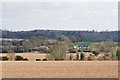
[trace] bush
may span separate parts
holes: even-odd
[[[88,60],[92,61],[95,60],[96,60],[96,56],[91,54],[90,54],[88,58]]]
[[[85,57],[83,53],[82,52],[80,56],[81,60],[84,60],[84,56]]]
[[[36,59],[36,61],[41,61],[41,59]]]
[[[55,61],[63,61],[65,59],[55,59]]]
[[[100,61],[104,60],[104,56],[99,56],[101,57],[98,57],[99,62]]]
[[[76,55],[77,60],[79,60],[79,54]]]
[[[6,56],[4,56],[4,58],[3,56],[1,60],[4,61],[8,61],[9,58]]]
[[[116,56],[118,57],[118,60],[120,60],[120,50],[117,50]]]
[[[47,61],[47,59],[43,59],[42,61]]]
[[[2,57],[0,57],[0,62],[2,59]]]
[[[75,59],[73,59],[73,61],[78,61]]]
[[[83,52],[83,50],[81,49],[79,49],[78,52]]]
[[[99,54],[99,52],[95,51],[93,51],[93,54],[96,56],[100,55]]]
[[[83,52],[91,52],[91,50],[83,50]]]
[[[69,53],[75,53],[77,52],[73,49],[69,49]]]
[[[16,59],[15,60],[19,61],[23,60],[23,57],[21,56],[16,56]]]
[[[72,60],[73,56],[72,58],[72,53],[70,56],[70,60]]]
[[[112,60],[110,57],[106,56],[104,56],[104,59],[107,60]]]
[[[24,58],[23,61],[28,61],[28,59],[26,58]]]

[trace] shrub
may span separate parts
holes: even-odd
[[[73,61],[76,61],[76,59],[73,59]]]
[[[23,61],[28,61],[28,59],[26,58],[24,58]]]
[[[93,51],[93,54],[96,56],[100,55],[99,54],[99,52],[95,51]]]
[[[0,57],[0,62],[2,59],[2,57]]]
[[[110,57],[106,56],[104,56],[104,59],[107,60],[112,60]]]
[[[65,59],[55,59],[55,61],[63,61]]]
[[[104,56],[99,56],[101,57],[98,57],[99,62],[100,61],[104,60]]]
[[[91,52],[91,50],[83,50],[83,52]]]
[[[36,61],[41,61],[41,59],[36,59]]]
[[[95,55],[90,54],[88,58],[88,60],[92,61],[95,60],[96,60],[96,59]]]
[[[70,56],[70,60],[72,60],[72,53]]]
[[[15,60],[19,61],[23,60],[23,57],[21,56],[16,56]]]
[[[84,61],[84,54],[82,52],[80,57],[82,61],[83,59]]]
[[[118,57],[118,60],[120,60],[120,50],[117,50],[116,56]]]
[[[42,61],[47,61],[47,59],[43,59]]]
[[[77,52],[73,49],[69,49],[69,53],[75,53]]]
[[[6,56],[4,56],[4,58],[3,56],[1,60],[4,61],[8,61],[9,58]]]
[[[79,49],[78,52],[83,52],[83,50],[81,49]]]
[[[79,60],[79,54],[76,55],[77,60]]]

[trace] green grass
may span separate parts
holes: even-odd
[[[99,43],[97,42],[81,42],[73,44],[75,45],[84,46],[88,45],[88,46],[92,44],[93,43]]]
[[[117,46],[120,46],[120,42],[116,43],[119,45]]]
[[[87,45],[88,46],[92,44],[93,43],[101,43],[99,42],[80,42],[78,43],[73,44],[75,45],[82,46],[86,46]],[[114,42],[114,43],[119,45],[120,47],[120,42],[116,43],[118,42]]]

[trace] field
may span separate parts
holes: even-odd
[[[46,53],[41,53],[39,54],[35,52],[33,53],[14,53],[14,57],[17,56],[21,56],[28,59],[30,61],[35,61],[37,59],[42,59],[40,60],[45,59],[46,59]],[[70,54],[72,53],[67,53],[66,58],[68,61],[70,58]],[[0,58],[1,56],[5,56],[9,57],[10,56],[6,53],[2,54],[0,54]],[[83,52],[87,58],[88,56],[90,53],[91,52],[87,53],[89,52]],[[72,54],[74,60],[76,58],[76,54],[74,54],[76,53]]]
[[[78,43],[73,44],[76,45],[83,46],[87,45],[91,45],[93,43],[99,43],[97,42],[80,42]]]
[[[99,42],[80,42],[73,44],[75,45],[84,46],[88,45],[88,46],[92,44],[93,43],[101,43]],[[120,42],[116,43],[118,42],[114,42],[114,44],[118,44],[120,47]]]
[[[45,61],[39,62],[31,61],[25,62],[17,61],[19,62],[15,61],[5,61],[7,62],[2,62],[2,77],[5,78],[118,78],[118,62],[116,61],[55,61],[57,62],[53,61],[47,61],[43,62]]]

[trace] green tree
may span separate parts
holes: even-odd
[[[70,54],[70,60],[72,60],[73,56],[72,58],[72,54]]]
[[[78,61],[79,59],[79,54],[76,55],[77,59]]]
[[[16,56],[15,60],[18,61],[25,59],[21,56]]]
[[[3,62],[4,61],[8,61],[9,58],[7,56],[3,56],[5,57],[2,57]]]
[[[83,53],[82,52],[80,57],[82,61],[83,59],[84,61],[84,57],[85,57]]]
[[[93,51],[93,54],[96,56],[100,55],[99,54],[99,52],[95,51]]]
[[[120,48],[118,51],[117,49],[117,54],[115,55],[119,58],[117,59],[120,60]]]

